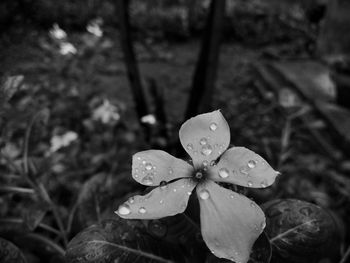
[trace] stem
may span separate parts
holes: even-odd
[[[350,245],[347,249],[347,250],[339,263],[344,263],[348,262],[347,259],[349,258],[350,254]]]
[[[55,234],[59,236],[61,235],[60,231],[50,226],[43,223],[39,223],[38,226],[38,227],[48,231]],[[24,223],[24,220],[19,218],[6,218],[4,219],[0,219],[0,223],[5,224],[7,223],[22,224]]]
[[[35,190],[28,188],[17,187],[9,186],[0,186],[0,192],[12,192],[22,194],[35,194]]]
[[[315,219],[313,220],[311,220],[303,223],[290,229],[289,229],[286,231],[270,239],[270,243],[272,244],[276,242],[277,240],[281,239],[286,236],[292,233],[298,229],[303,227],[304,226],[312,223],[316,221]]]

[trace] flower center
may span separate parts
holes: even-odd
[[[199,169],[194,171],[192,176],[194,180],[198,181],[196,182],[201,182],[205,180],[207,176],[207,172],[203,169]]]

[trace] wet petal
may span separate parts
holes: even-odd
[[[228,124],[219,110],[208,113],[199,115],[188,120],[181,126],[179,133],[180,140],[183,147],[192,158],[194,166],[198,168],[204,164],[214,161],[226,150],[230,142],[230,132]]]
[[[188,200],[196,184],[191,178],[185,178],[174,182],[160,186],[154,189],[145,196],[138,195],[131,198],[119,207],[116,212],[120,217],[130,219],[156,219],[173,215],[184,212],[187,206]]]
[[[244,196],[222,187],[209,179],[205,184],[200,185],[196,188],[198,197],[200,204],[200,209],[201,229],[203,238],[207,245],[214,255],[220,258],[225,258],[237,262],[247,262],[253,245],[255,241],[262,232],[265,226],[265,217],[263,212],[257,204]]]
[[[132,166],[132,175],[135,180],[140,183],[144,185],[153,186],[157,186],[163,181],[168,182],[172,180],[177,178],[190,177],[193,171],[193,167],[184,161],[180,159],[176,158],[165,152],[160,150],[149,150],[145,151],[139,152],[133,155]]]
[[[221,156],[220,160],[216,166],[210,167],[209,175],[210,179],[220,182],[225,182],[235,184],[246,187],[257,188],[264,188],[274,183],[275,179],[278,174],[261,156],[246,148],[242,147],[234,147],[229,149]]]

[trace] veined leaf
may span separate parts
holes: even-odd
[[[14,244],[7,240],[2,238],[0,238],[0,262],[3,263],[12,262],[21,263],[25,263],[27,262],[24,256],[20,250]]]
[[[177,246],[173,244],[170,246],[167,242],[158,240],[147,233],[144,224],[136,220],[114,220],[110,219],[104,221],[100,224],[91,226],[80,233],[72,239],[68,246],[66,257],[67,262],[85,262],[89,263],[102,262],[108,263],[113,262],[152,262],[160,262],[164,263],[177,262],[188,262]]]

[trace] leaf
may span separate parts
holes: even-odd
[[[17,92],[23,81],[24,77],[23,75],[17,75],[8,77],[7,78],[0,81],[0,100],[1,102],[5,102],[7,101]]]
[[[266,215],[267,223],[265,230],[270,240],[273,250],[273,261],[282,262],[309,263],[318,262],[322,260],[336,260],[339,255],[341,237],[339,229],[333,217],[325,210],[311,203],[293,199],[279,199],[267,203],[263,205],[264,210]]]
[[[50,210],[50,206],[45,202],[42,200],[38,199],[38,197],[34,198],[24,202],[23,210],[22,212],[22,216],[24,220],[24,224],[28,227],[28,229],[32,231],[36,229],[36,228],[41,222],[45,216],[48,211]]]
[[[131,262],[186,262],[185,258],[176,245],[169,245],[167,242],[156,239],[149,235],[141,221],[135,220],[125,220],[121,219],[117,220],[110,219],[102,222],[101,224],[93,225],[81,232],[70,241],[66,254],[66,259],[68,263],[73,262],[85,262],[89,263],[100,262],[122,262],[126,263]]]
[[[20,263],[25,263],[27,262],[24,256],[20,250],[12,243],[5,239],[1,238],[0,239],[0,263],[9,263],[13,262]]]

